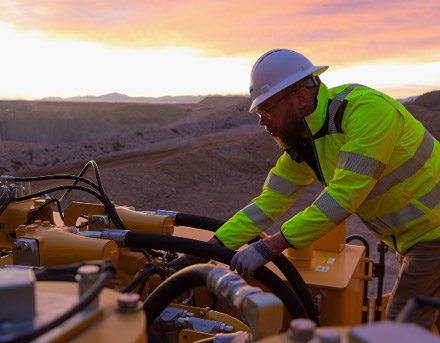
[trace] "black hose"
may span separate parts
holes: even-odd
[[[43,268],[33,268],[34,275],[37,281],[66,281],[66,276],[70,276],[74,278],[77,273],[78,268],[85,265],[96,265],[95,263],[83,262],[76,263],[65,265],[59,266],[55,266]]]
[[[17,188],[15,186],[13,189],[12,187],[11,193],[7,196],[6,197],[0,209],[0,217],[12,201],[15,201],[15,196],[17,192]]]
[[[301,275],[284,254],[279,255],[273,262],[286,278],[292,288],[298,297],[302,302],[306,311],[307,311],[309,317],[317,323],[319,323],[319,318],[316,307],[305,283]],[[214,232],[223,225],[226,221],[214,218],[202,216],[183,213],[178,212],[175,218],[175,225],[182,226],[194,227]],[[254,240],[259,239],[257,236]]]
[[[177,212],[175,219],[175,225],[180,226],[186,226],[194,228],[198,228],[214,232],[221,226],[226,222],[219,219],[202,216],[183,213]]]
[[[194,265],[183,269],[177,272],[168,278],[163,282],[149,295],[144,303],[144,309],[147,319],[148,327],[152,324],[163,310],[177,297],[184,292],[199,286],[206,286],[206,280],[209,273],[215,266],[207,264],[203,264],[201,265]]]
[[[6,199],[8,195],[8,189],[6,188],[4,188],[1,196],[0,197],[0,205],[3,204],[3,203]]]
[[[32,199],[32,198],[37,197],[50,193],[62,190],[69,189],[74,189],[81,190],[87,192],[91,194],[95,197],[101,202],[103,202],[102,198],[99,194],[92,190],[86,187],[81,186],[67,185],[62,185],[64,186],[59,186],[50,188],[36,193],[21,197],[17,197],[12,201],[20,201]]]
[[[111,201],[106,194],[102,183],[100,174],[99,169],[97,163],[93,160],[89,161],[89,162],[92,166],[94,170],[95,174],[95,179],[96,177],[98,187],[102,196],[104,208],[106,212],[107,213],[117,229],[122,230],[126,230],[126,228],[122,221],[117,213],[115,206]]]
[[[111,278],[115,271],[113,264],[109,261],[104,261],[102,268],[103,270],[99,275],[97,280],[89,290],[82,296],[77,304],[64,313],[48,323],[32,329],[14,334],[8,334],[0,336],[0,343],[5,343],[20,342],[24,343],[29,342],[35,339],[58,326],[59,325],[69,319],[90,304],[102,290]]]
[[[55,179],[72,179],[75,181],[70,185],[66,185],[46,190],[32,195],[31,197],[39,196],[48,193],[61,190],[66,190],[60,199],[62,200],[67,197],[71,190],[76,189],[85,191],[93,195],[100,200],[113,223],[117,229],[126,230],[125,226],[117,213],[114,205],[105,193],[101,179],[98,166],[96,162],[90,159],[85,165],[78,176],[70,175],[52,175],[36,177],[28,177],[14,178],[18,181],[35,181]],[[85,173],[89,166],[92,166],[94,170],[97,184],[87,179],[80,177]],[[95,189],[99,191],[100,195],[87,187],[77,186],[75,185],[79,182],[83,182],[91,186]],[[30,197],[22,197],[17,200],[26,200]]]
[[[51,198],[53,199],[49,199],[36,210],[25,223],[25,225],[28,225],[33,222],[33,221],[42,210],[50,204],[54,202],[56,202],[61,220],[64,222],[64,216],[62,212],[61,206],[59,200],[55,198]]]
[[[134,279],[122,290],[121,289],[121,293],[125,293],[130,292],[135,289],[138,285],[150,276],[155,272],[155,268],[156,267],[152,266],[147,269],[145,269],[139,272],[138,276]]]
[[[88,161],[82,169],[78,175],[78,177],[82,177],[85,173],[90,165],[91,165],[91,161]],[[66,198],[70,194],[71,190],[66,190],[63,194],[61,198],[60,199],[62,200]],[[80,181],[75,180],[72,184],[73,185],[74,185]],[[97,188],[95,189],[98,189],[98,187],[96,184]]]
[[[167,236],[132,232],[128,231],[124,242],[127,247],[134,248],[152,248],[164,250],[169,250],[194,255],[209,259],[212,259],[229,265],[232,258],[236,252],[226,248],[205,242],[179,237]],[[298,298],[295,292],[290,288],[275,274],[266,267],[260,267],[254,273],[254,278],[267,287],[273,293],[281,299],[290,314],[292,318],[310,318],[302,303]]]
[[[33,177],[16,177],[15,176],[14,181],[25,182],[34,182],[50,180],[73,180],[75,181],[71,184],[75,186],[78,182],[82,182],[91,186],[97,190],[99,190],[99,188],[97,184],[85,178],[79,177],[81,176],[77,176],[66,174],[56,174],[54,175],[48,175]],[[73,189],[68,189],[65,193],[70,191]]]
[[[368,321],[368,312],[369,314],[368,307],[368,280],[364,280],[363,301],[363,305],[365,309],[365,310],[362,311],[362,323],[367,323]],[[369,258],[370,254],[368,241],[362,236],[357,234],[355,234],[347,236],[345,241],[346,243],[347,244],[353,240],[358,240],[362,242],[365,247],[366,251],[366,258]],[[364,271],[364,275],[368,277],[369,271],[369,266],[367,262],[365,265]]]

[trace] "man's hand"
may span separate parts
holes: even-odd
[[[276,258],[280,254],[275,254],[270,251],[265,244],[263,240],[253,243],[243,250],[236,253],[233,257],[230,264],[230,270],[236,270],[240,274],[252,276],[255,270]]]

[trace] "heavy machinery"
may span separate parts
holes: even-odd
[[[235,252],[204,242],[222,224],[221,220],[169,211],[143,212],[114,204],[105,193],[96,162],[90,161],[78,175],[56,175],[36,177],[1,176],[0,215],[0,304],[0,342],[182,342],[228,342],[265,341],[338,342],[349,338],[351,342],[379,342],[377,335],[385,339],[384,332],[404,333],[401,342],[415,334],[425,342],[439,342],[440,337],[414,325],[383,322],[383,299],[380,294],[371,307],[367,294],[368,282],[374,277],[383,277],[383,260],[375,264],[369,258],[368,243],[360,236],[346,236],[343,224],[307,248],[300,251],[289,250],[266,267],[259,268],[253,277],[244,278],[226,268]],[[177,271],[167,266],[180,253],[187,253],[210,259],[211,263],[196,265]],[[70,202],[64,210],[60,204],[72,190],[89,193],[97,199],[96,203]],[[32,194],[31,183],[58,179],[68,183]],[[411,309],[421,305],[439,306],[434,299],[417,299],[402,316],[406,322],[410,320]],[[91,165],[94,171],[96,183],[82,176]],[[59,199],[50,195],[60,191],[65,191]],[[357,239],[365,245],[348,244]]]

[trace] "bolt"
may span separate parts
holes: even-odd
[[[228,325],[227,324],[224,328],[224,331],[229,333],[233,331],[233,327]]]
[[[31,250],[31,246],[29,242],[23,242],[21,246],[24,251],[28,251]]]
[[[179,317],[178,319],[177,317],[177,322],[178,326],[182,326],[187,327],[188,323],[188,318]]]
[[[341,337],[338,331],[334,329],[328,328],[318,328],[317,331],[317,335],[319,338],[321,343],[340,343],[341,341]]]
[[[92,286],[95,282],[97,280],[100,269],[97,265],[84,265],[79,267],[77,271],[76,279],[79,284],[79,297],[83,296]],[[97,298],[91,302],[89,306],[92,308],[98,307],[98,298]]]
[[[288,330],[288,335],[292,340],[308,341],[314,337],[314,332],[316,327],[316,323],[309,319],[302,318],[298,318],[291,321],[290,326]]]
[[[140,308],[139,303],[140,295],[136,293],[123,293],[118,296],[117,310],[121,312],[134,312],[139,310]]]
[[[19,241],[15,241],[15,243],[14,241],[12,245],[13,249],[14,250],[21,250],[21,245]]]

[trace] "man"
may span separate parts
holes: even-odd
[[[252,69],[250,92],[252,101],[250,112],[258,115],[260,123],[284,151],[265,181],[262,193],[219,228],[210,242],[235,250],[267,228],[289,208],[314,179],[323,185],[324,190],[310,206],[281,225],[281,231],[249,246],[235,255],[231,263],[231,269],[251,276],[254,270],[276,257],[289,247],[301,249],[331,230],[355,212],[376,236],[402,256],[402,266],[387,311],[387,318],[394,319],[408,299],[418,295],[440,296],[440,144],[401,104],[384,94],[364,86],[355,84],[344,85],[329,89],[317,77],[329,67],[315,67],[305,56],[291,50],[277,49],[268,52],[259,58]],[[433,321],[433,310],[419,315],[416,322],[428,328]]]

